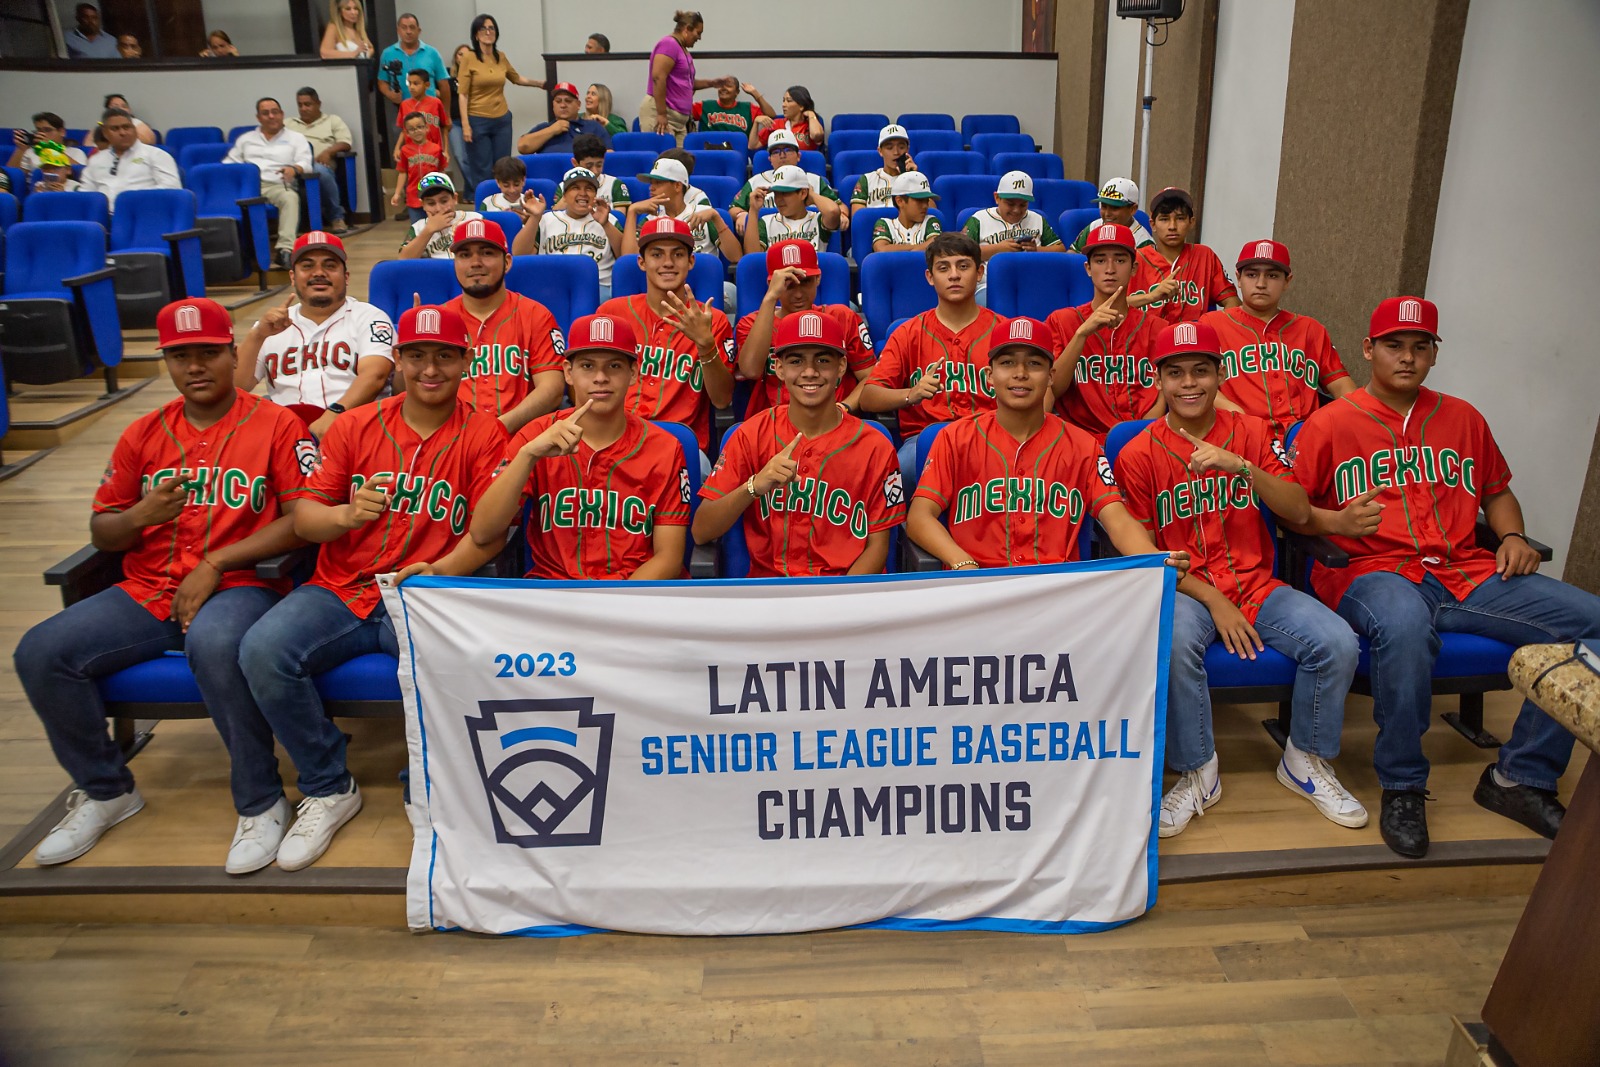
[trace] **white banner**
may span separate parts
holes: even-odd
[[[1173,571],[1155,556],[990,572],[835,579],[588,583],[421,578],[384,592],[398,634],[408,733],[414,850],[407,887],[411,926],[552,937],[604,929],[663,934],[759,934],[861,925],[1063,933],[1104,929],[1139,916],[1154,903]]]

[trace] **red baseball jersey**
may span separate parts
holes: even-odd
[[[1220,392],[1247,412],[1268,421],[1276,435],[1283,435],[1292,424],[1308,417],[1318,406],[1317,388],[1348,376],[1325,328],[1315,319],[1280,310],[1269,323],[1263,323],[1241,307],[1208,312],[1202,320],[1216,330],[1223,349],[1223,376]]]
[[[645,294],[614,298],[601,305],[598,314],[630,320],[637,340],[638,365],[636,379],[627,396],[629,411],[647,420],[679,422],[693,429],[701,449],[710,450],[710,400],[705,391],[697,344],[651,309]],[[737,365],[732,328],[724,312],[711,308],[714,341],[731,373]]]
[[[818,305],[814,309],[836,319],[844,330],[849,373],[841,379],[838,398],[841,402],[854,391],[858,383],[856,372],[871,369],[875,361],[870,334],[863,319],[845,305]],[[786,389],[776,375],[775,353],[770,347],[763,376],[753,382],[745,419],[766,409],[788,401]],[[740,317],[736,326],[736,349],[742,351],[758,311]],[[784,317],[780,308],[774,317],[774,324]]]
[[[133,422],[120,436],[93,502],[94,513],[124,512],[138,503],[156,484],[176,475],[187,480],[190,495],[176,520],[141,530],[136,544],[123,557],[124,580],[117,584],[158,619],[170,618],[172,598],[181,582],[209,551],[241,541],[280,517],[280,503],[306,495],[305,478],[316,463],[316,445],[303,422],[292,412],[260,397],[237,390],[234,404],[219,421],[201,431],[185,418],[182,396]],[[290,583],[259,580],[251,567],[224,573],[217,589],[259,585],[286,593]]]
[[[1211,471],[1195,476],[1187,467],[1194,448],[1161,417],[1121,448],[1114,472],[1129,511],[1144,524],[1159,548],[1191,553],[1191,574],[1215,586],[1253,623],[1268,594],[1285,583],[1273,576],[1275,551],[1249,478]],[[1251,464],[1255,477],[1291,478],[1281,452],[1282,447],[1262,419],[1218,409],[1215,423],[1203,440],[1237,454]]]
[[[1312,586],[1325,603],[1336,608],[1352,581],[1375,570],[1397,573],[1416,583],[1430,572],[1459,600],[1495,573],[1495,554],[1476,545],[1475,526],[1483,501],[1507,488],[1512,475],[1484,417],[1466,401],[1422,388],[1409,414],[1404,416],[1359,388],[1312,414],[1294,441],[1294,477],[1305,487],[1314,506],[1335,511],[1373,486],[1387,486],[1376,500],[1385,505],[1378,530],[1364,538],[1330,538],[1351,556],[1348,568],[1313,567]]]
[[[1083,522],[1121,498],[1110,468],[1093,436],[1048,413],[1040,430],[1022,444],[1000,426],[993,411],[947,425],[933,442],[914,494],[939,506],[953,539],[983,567],[1062,563],[1079,560],[1079,536]]]
[[[986,308],[981,308],[976,319],[958,332],[952,331],[940,321],[934,309],[906,321],[890,337],[868,383],[892,389],[911,388],[930,370],[937,368],[941,376],[941,391],[929,399],[897,412],[902,435],[908,438],[934,422],[951,421],[996,408],[987,360],[990,334],[1004,331],[1007,319]]]
[[[513,409],[529,395],[534,376],[547,371],[562,372],[565,347],[563,335],[551,312],[540,302],[506,289],[504,302],[485,320],[476,319],[464,306],[464,296],[458,296],[444,305],[458,313],[474,340],[460,388],[460,396],[481,411],[498,417]]]
[[[1152,356],[1157,336],[1168,323],[1149,308],[1130,310],[1115,329],[1102,328],[1086,339],[1075,370],[1072,387],[1056,402],[1055,414],[1092,434],[1102,445],[1109,430],[1119,422],[1144,418],[1161,396]],[[1046,322],[1053,329],[1058,355],[1096,308],[1093,303],[1053,311]]]
[[[751,562],[750,577],[842,575],[858,560],[869,534],[885,531],[904,521],[906,507],[897,454],[889,439],[854,416],[844,415],[839,426],[821,437],[801,440],[792,454],[799,467],[795,479],[751,504],[742,517]],[[710,500],[745,491],[746,483],[797,435],[786,406],[774,407],[740,424],[729,439],[700,494]]]
[[[1213,304],[1218,304],[1225,298],[1237,295],[1233,280],[1229,277],[1223,264],[1211,248],[1202,244],[1186,244],[1178,256],[1180,290],[1174,298],[1147,305],[1169,323],[1199,320]],[[1145,246],[1137,251],[1135,273],[1130,285],[1130,293],[1146,292],[1162,282],[1172,270],[1172,265],[1155,246]]]
[[[501,461],[508,434],[500,422],[459,399],[447,422],[424,440],[402,418],[404,394],[353,409],[338,418],[322,443],[320,465],[307,481],[308,496],[322,503],[337,506],[348,502],[355,491],[381,473],[392,474],[390,507],[376,519],[321,546],[316,569],[309,583],[331,590],[358,616],[368,618],[381,599],[374,578],[416,562],[433,562],[448,553],[467,529],[471,512]]]
[[[404,177],[406,192],[405,204],[412,208],[422,208],[418,184],[427,174],[446,171],[448,167],[448,153],[440,142],[427,138],[420,144],[407,139],[396,151],[396,168]]]
[[[525,525],[532,566],[526,577],[545,579],[626,579],[654,554],[653,535],[656,526],[688,526],[690,519],[690,485],[682,446],[671,434],[629,414],[622,438],[598,451],[581,441],[577,453],[535,461],[522,499],[534,501]],[[569,410],[550,413],[527,424],[504,448],[506,462],[559,419],[571,415]]]
[[[444,132],[450,128],[449,114],[437,97],[425,96],[420,101],[414,98],[408,97],[399,104],[397,116],[397,128],[403,131],[407,117],[414,112],[421,112],[428,124],[428,138],[441,143],[444,139]]]

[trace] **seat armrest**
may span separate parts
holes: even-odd
[[[304,570],[309,570],[314,564],[318,551],[317,546],[308,544],[285,553],[258,561],[254,568],[256,576],[264,580],[292,579]]]
[[[944,569],[943,562],[907,537],[901,537],[901,571],[906,572],[938,572]]]
[[[99,270],[90,272],[76,277],[62,279],[62,285],[69,288],[80,288],[101,281],[113,278],[116,270],[110,265]]]
[[[46,570],[43,574],[45,585],[61,587],[63,606],[67,607],[112,586],[122,578],[122,553],[100,551],[91,544],[84,547]]]
[[[720,576],[720,570],[715,546],[711,544],[695,545],[692,552],[689,567],[691,579],[712,579]]]
[[[1291,547],[1318,563],[1331,568],[1343,568],[1348,566],[1350,561],[1347,552],[1325,537],[1285,531],[1286,542]]]
[[[202,236],[202,231],[196,228],[162,234],[163,239],[170,243],[174,243],[183,240]]]
[[[236,202],[241,208],[268,204],[269,202],[266,197],[260,196],[238,199]]]
[[[1501,539],[1486,522],[1480,520],[1476,525],[1476,541],[1479,546],[1490,551],[1496,551],[1500,545]],[[1542,562],[1550,562],[1553,558],[1553,549],[1549,546],[1530,537],[1525,536],[1530,547],[1537,551]]]
[[[711,412],[712,432],[711,440],[714,445],[721,441],[726,431],[740,420],[740,416],[730,407],[714,407]]]

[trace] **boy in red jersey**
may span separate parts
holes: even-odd
[[[787,402],[787,393],[776,373],[776,358],[772,340],[775,323],[790,315],[814,308],[837,319],[845,335],[849,373],[841,381],[838,399],[851,413],[858,412],[860,395],[875,360],[869,332],[858,314],[845,305],[815,305],[821,273],[816,250],[810,242],[794,240],[775,243],[765,254],[769,286],[758,308],[740,318],[736,326],[739,374],[753,383],[746,419],[780,402]]]
[[[693,428],[702,451],[710,450],[710,408],[728,406],[732,399],[735,354],[732,328],[723,312],[706,303],[698,303],[687,284],[694,259],[694,238],[687,223],[665,216],[651,219],[640,226],[638,259],[646,280],[646,293],[607,300],[597,313],[628,322],[639,346],[638,374],[628,392],[628,410],[646,420],[675,421]]]
[[[427,217],[422,202],[421,182],[423,178],[432,173],[442,173],[448,169],[449,159],[442,142],[434,138],[426,116],[420,112],[413,112],[417,117],[403,121],[405,138],[395,149],[396,185],[390,201],[392,206],[399,206],[403,199],[412,223]]]
[[[815,309],[783,318],[775,331],[778,374],[788,390],[790,399],[742,423],[733,433],[701,491],[703,499],[691,529],[697,544],[711,542],[742,520],[751,560],[750,577],[881,574],[887,559],[890,529],[905,520],[905,498],[894,449],[887,437],[841,409],[835,397],[846,370],[845,332],[836,319]]]
[[[328,718],[312,678],[359,655],[381,652],[397,654],[395,634],[377,588],[377,575],[401,570],[412,562],[438,559],[465,534],[473,505],[487,486],[503,452],[507,434],[497,418],[474,409],[459,393],[471,341],[458,314],[448,309],[423,305],[404,312],[398,328],[397,361],[405,383],[405,392],[340,417],[322,444],[320,465],[307,481],[307,495],[294,514],[296,535],[322,546],[312,579],[289,594],[245,635],[237,657],[258,706],[299,771],[302,799],[294,825],[269,849],[283,870],[299,870],[325,853],[335,832],[361,809],[361,794],[346,767],[344,734]]]
[[[1138,249],[1130,306],[1149,306],[1169,322],[1198,320],[1214,304],[1224,309],[1236,307],[1241,303],[1234,284],[1214,251],[1206,245],[1188,243],[1187,239],[1195,218],[1193,200],[1185,190],[1169,187],[1155,194],[1150,203],[1151,229],[1155,244]]]
[[[1344,367],[1325,328],[1314,319],[1281,309],[1281,299],[1292,278],[1289,249],[1278,241],[1260,240],[1247,243],[1238,256],[1237,269],[1242,305],[1208,313],[1201,319],[1216,331],[1223,346],[1224,376],[1218,407],[1244,412],[1267,420],[1279,437],[1294,423],[1308,417],[1317,408],[1319,388],[1337,399],[1357,388]]]
[[[456,277],[463,294],[443,305],[460,315],[473,342],[461,388],[463,398],[479,410],[498,417],[509,433],[514,433],[531,420],[552,411],[561,403],[563,391],[562,362],[564,339],[554,317],[542,303],[507,289],[504,281],[512,261],[502,229],[492,220],[472,219],[455,227],[452,245]]]
[[[1438,312],[1433,302],[1413,297],[1384,299],[1373,313],[1362,353],[1372,368],[1371,382],[1313,413],[1296,440],[1295,478],[1308,489],[1317,526],[1350,554],[1348,568],[1313,567],[1312,584],[1317,595],[1371,643],[1374,714],[1379,728],[1373,758],[1383,792],[1380,825],[1385,842],[1400,855],[1420,857],[1429,846],[1424,803],[1429,764],[1420,744],[1430,720],[1432,670],[1441,632],[1470,632],[1515,645],[1600,638],[1600,598],[1536,572],[1541,559],[1525,538],[1522,510],[1509,485],[1511,473],[1483,416],[1467,402],[1423,387],[1438,354]],[[1555,837],[1565,811],[1554,792],[1569,760],[1573,739],[1567,730],[1528,700],[1495,763],[1484,770],[1473,800],[1547,837]],[[1479,510],[1500,544],[1492,551],[1477,544]]]
[[[1311,513],[1305,492],[1293,481],[1281,455],[1281,446],[1260,418],[1216,409],[1221,363],[1219,338],[1203,322],[1171,324],[1158,336],[1154,354],[1167,411],[1121,448],[1114,469],[1128,507],[1163,548],[1188,550],[1194,562],[1175,602],[1169,678],[1167,761],[1180,778],[1162,801],[1159,834],[1173,837],[1221,797],[1204,658],[1208,647],[1219,638],[1229,652],[1250,660],[1268,646],[1297,662],[1291,736],[1275,773],[1279,782],[1339,826],[1364,827],[1367,810],[1340,784],[1328,761],[1338,756],[1345,698],[1356,669],[1358,646],[1347,624],[1313,598],[1291,588],[1273,575],[1274,552],[1260,504],[1293,524],[1305,524]]]
[[[74,781],[66,817],[45,837],[35,857],[41,866],[65,862],[87,853],[106,830],[138,812],[144,804],[121,750],[108,734],[97,679],[170,652],[183,652],[232,759],[231,790],[240,821],[226,861],[229,873],[245,873],[271,862],[251,862],[255,822],[288,816],[270,733],[238,666],[240,638],[286,593],[288,583],[259,580],[254,563],[299,545],[290,520],[316,456],[315,444],[301,420],[285,408],[236,388],[233,326],[227,310],[203,297],[168,304],[158,315],[159,346],[179,398],[133,422],[118,440],[94,501],[90,538],[99,550],[123,553],[121,583],[74,604],[26,633],[13,657],[23,688],[41,720],[55,756]]]
[[[1089,303],[1052,312],[1047,321],[1061,347],[1051,380],[1057,399],[1055,413],[1104,442],[1107,433],[1117,422],[1156,417],[1165,409],[1149,353],[1164,321],[1150,308],[1130,308],[1127,296],[1134,271],[1136,249],[1132,232],[1122,225],[1106,224],[1088,229],[1085,238],[1086,269],[1097,294]]]

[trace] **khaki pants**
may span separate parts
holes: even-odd
[[[641,102],[639,109],[640,132],[655,132],[657,119],[656,105],[653,96],[646,95]],[[669,108],[666,113],[668,129],[675,138],[679,147],[683,146],[690,114],[674,111]]]
[[[297,184],[286,186],[281,179],[268,180],[264,178],[261,183],[261,195],[279,210],[277,238],[274,247],[279,251],[291,251],[298,231],[300,215],[300,198]]]

